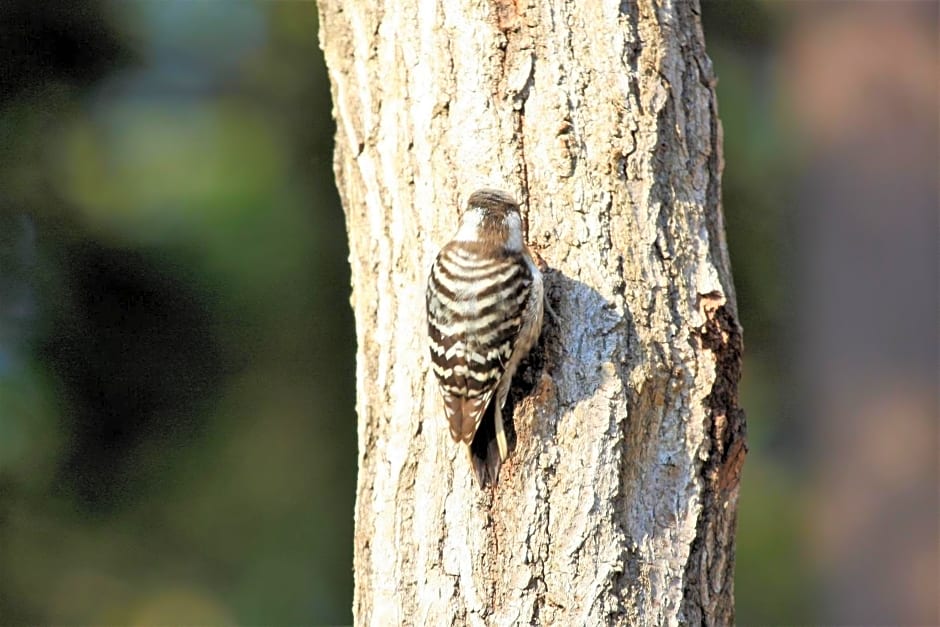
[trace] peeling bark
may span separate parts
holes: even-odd
[[[347,219],[357,333],[359,472],[356,513],[354,614],[357,624],[727,624],[733,621],[734,526],[739,477],[746,450],[743,413],[736,402],[742,346],[720,207],[721,140],[712,69],[705,52],[697,2],[581,2],[577,0],[406,0],[371,3],[319,0],[322,43],[330,75],[337,126],[335,172]],[[451,237],[468,194],[480,187],[500,187],[518,197],[528,226],[528,241],[551,266],[544,279],[553,310],[539,344],[522,367],[508,405],[511,451],[495,490],[478,490],[463,450],[451,441],[427,354],[423,302],[426,277],[437,250]]]

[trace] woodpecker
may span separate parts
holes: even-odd
[[[522,222],[518,204],[508,193],[492,189],[481,189],[471,195],[455,236],[438,254],[429,275],[426,297],[429,344],[433,370],[439,382],[452,439],[465,444],[479,486],[496,485],[500,468],[509,453],[502,415],[514,372],[541,334],[544,304],[544,292],[542,276],[523,240]],[[491,414],[492,424],[480,423]]]

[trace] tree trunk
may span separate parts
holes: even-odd
[[[319,0],[321,40],[329,70],[337,125],[335,172],[347,219],[357,334],[359,473],[356,511],[354,613],[357,624],[727,624],[733,621],[734,532],[739,475],[745,452],[743,414],[736,403],[742,345],[720,208],[721,137],[711,64],[705,53],[697,1],[586,2],[582,0],[404,0],[377,2]],[[505,415],[510,415],[511,452],[495,489],[479,490],[462,447],[451,440],[428,353],[424,301],[426,278],[437,251],[451,238],[468,195],[479,187],[498,187],[516,196],[522,207],[529,243],[547,262],[546,289],[551,307],[540,342],[519,372]]]

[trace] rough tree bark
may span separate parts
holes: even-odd
[[[568,0],[388,0],[376,2],[320,1],[320,36],[331,78],[337,131],[334,167],[347,219],[357,335],[359,472],[355,525],[355,617],[357,624],[727,624],[733,621],[734,533],[739,474],[745,451],[743,414],[737,404],[741,343],[720,204],[721,140],[711,63],[705,53],[698,3],[687,0],[598,1]],[[495,490],[479,490],[461,446],[451,442],[428,355],[424,306],[425,281],[436,251],[451,237],[468,194],[483,186],[502,188],[519,198],[528,227],[528,241],[547,262],[546,288],[557,319],[548,318],[542,340],[522,369],[510,401],[514,447]]]

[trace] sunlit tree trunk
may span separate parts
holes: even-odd
[[[347,219],[357,334],[359,472],[355,525],[355,617],[357,624],[729,624],[733,619],[734,532],[739,475],[745,452],[743,415],[737,403],[741,345],[720,205],[721,141],[711,62],[706,57],[697,1],[586,2],[582,0],[393,0],[370,2],[319,0],[322,42],[331,78],[336,124],[335,172]],[[424,300],[426,277],[436,252],[452,235],[469,193],[483,186],[502,188],[520,199],[530,242],[545,260],[548,301],[556,313],[520,374],[510,401],[514,445],[495,490],[478,489],[463,449],[451,441],[427,352]]]

